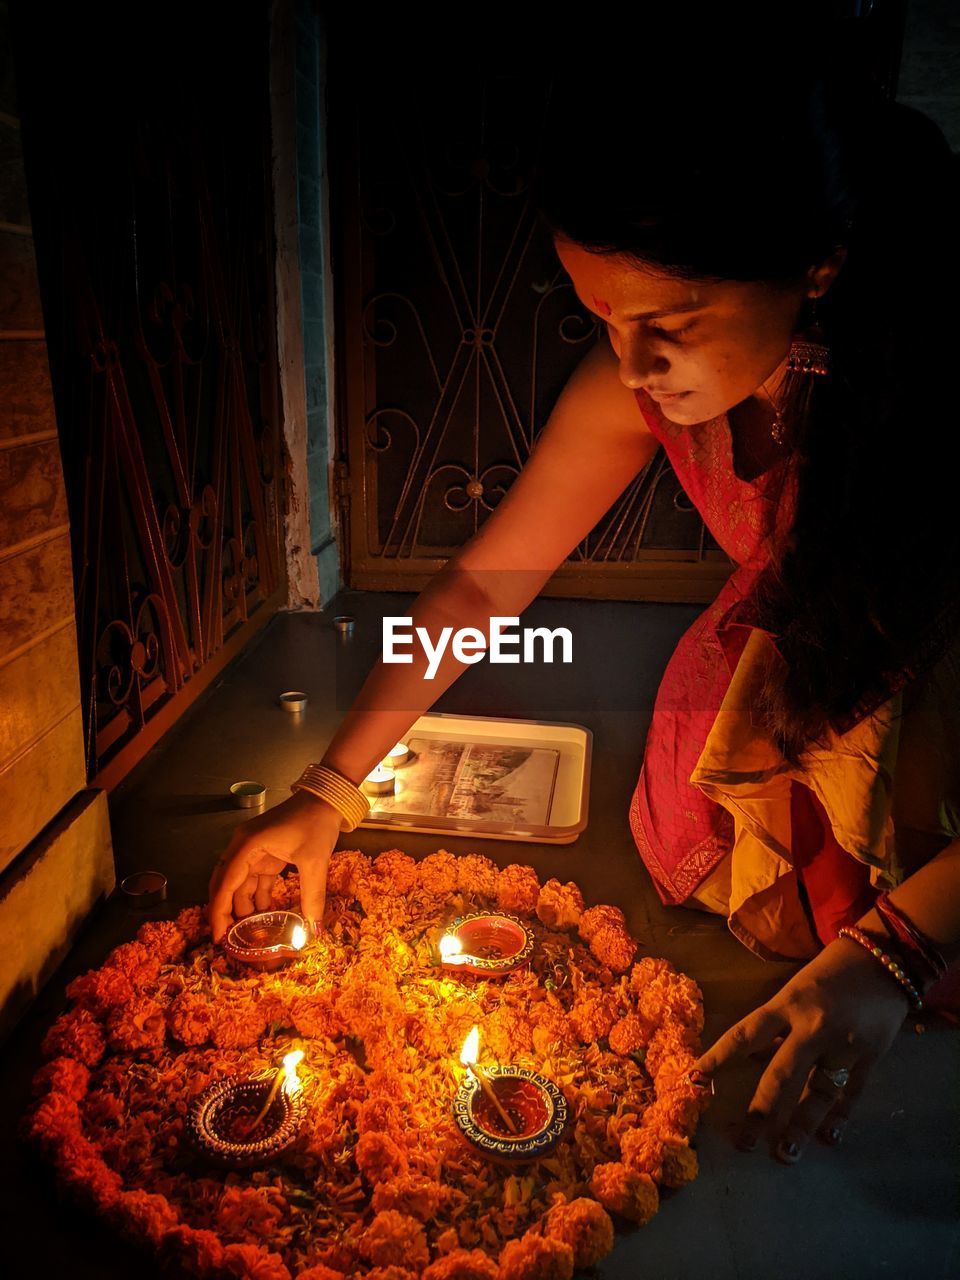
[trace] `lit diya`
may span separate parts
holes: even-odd
[[[459,1131],[468,1143],[492,1160],[507,1163],[523,1163],[539,1158],[552,1149],[564,1130],[568,1117],[568,1104],[562,1092],[551,1080],[529,1069],[515,1065],[501,1065],[485,1068],[478,1065],[479,1029],[475,1026],[467,1037],[460,1056],[461,1063],[467,1068],[467,1074],[453,1101],[454,1118]]]
[[[463,971],[487,977],[505,976],[528,963],[532,955],[534,944],[533,936],[516,916],[500,913],[481,912],[460,917],[447,926],[438,943],[442,967],[450,971]]]
[[[224,949],[231,960],[267,971],[278,969],[298,956],[308,939],[306,921],[294,911],[276,910],[251,915],[235,923],[228,931],[224,940]]]
[[[304,1056],[303,1050],[295,1050],[285,1056],[280,1069],[238,1081],[219,1081],[208,1088],[195,1099],[188,1114],[187,1131],[194,1146],[200,1154],[212,1162],[233,1169],[258,1167],[273,1161],[296,1141],[305,1119],[305,1109],[302,1086],[297,1074],[297,1066]]]

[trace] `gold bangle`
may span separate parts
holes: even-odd
[[[923,1001],[919,991],[902,967],[863,931],[855,926],[844,926],[838,930],[838,937],[846,937],[857,943],[866,950],[884,967],[903,989],[915,1013],[923,1010]]]
[[[309,764],[291,787],[291,791],[304,790],[329,803],[341,816],[341,831],[352,832],[366,817],[370,808],[370,803],[362,791],[346,778],[329,767],[318,764]]]

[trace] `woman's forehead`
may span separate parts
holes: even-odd
[[[645,269],[619,255],[592,253],[568,241],[555,238],[556,250],[582,301],[604,315],[615,314],[628,317],[636,313],[659,312],[707,305],[721,286],[688,280],[652,269]]]

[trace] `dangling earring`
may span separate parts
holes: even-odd
[[[831,366],[831,353],[817,319],[816,297],[811,297],[809,301],[810,307],[810,321],[806,328],[794,337],[788,354],[787,371],[781,388],[780,401],[784,407],[789,406],[793,421],[802,421],[808,409],[817,377],[829,376]],[[786,427],[782,410],[778,409],[770,432],[776,442],[783,443]]]

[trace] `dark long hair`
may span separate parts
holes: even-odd
[[[941,132],[927,117],[883,98],[833,49],[821,54],[811,42],[775,46],[760,58],[701,40],[696,51],[683,42],[643,59],[631,43],[629,59],[607,68],[602,88],[585,86],[582,71],[557,72],[534,188],[540,212],[550,228],[586,249],[694,279],[797,283],[839,245],[847,248],[846,264],[817,309],[832,354],[832,371],[790,425],[797,458],[796,520],[755,589],[758,622],[773,633],[786,670],[768,678],[756,713],[791,764],[831,729],[842,733],[935,663],[956,632],[960,618],[960,426],[955,385],[960,356],[960,189],[956,162]]]

